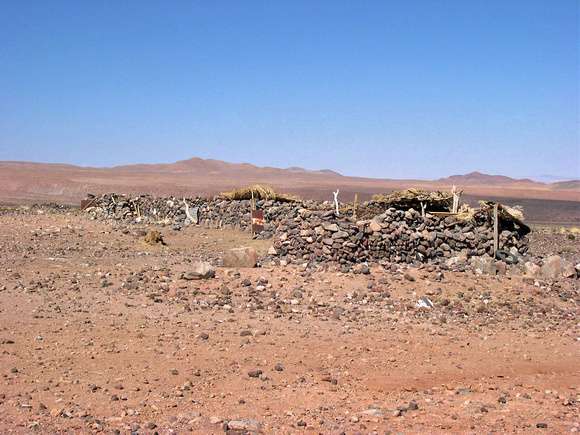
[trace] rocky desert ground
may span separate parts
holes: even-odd
[[[0,429],[1,433],[210,434],[416,434],[563,433],[580,431],[580,373],[579,282],[578,278],[545,279],[526,276],[519,265],[507,266],[507,274],[494,276],[430,265],[419,266],[376,264],[361,265],[344,274],[337,266],[322,267],[306,263],[282,265],[262,264],[254,268],[223,268],[220,260],[231,247],[252,246],[262,258],[271,243],[241,232],[190,227],[157,227],[165,244],[149,245],[143,242],[150,226],[94,218],[73,209],[33,208],[5,208],[0,214],[0,337],[2,384],[0,391]],[[558,254],[574,264],[580,263],[580,235],[535,231],[529,235],[531,260]],[[217,267],[215,277],[198,280],[186,279],[197,261],[208,261]],[[427,297],[434,307],[420,307],[416,302]]]

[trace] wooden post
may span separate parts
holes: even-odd
[[[353,216],[356,220],[357,212],[357,204],[358,194],[355,194],[354,203],[353,212]]]
[[[498,205],[496,202],[494,205],[494,244],[493,257],[495,258],[496,253],[498,249],[498,242],[499,244],[498,235],[498,230],[499,232],[498,223]]]
[[[256,210],[256,201],[254,195],[253,188],[251,191],[252,198],[251,196],[251,211]]]
[[[459,196],[456,192],[456,186],[453,186],[452,192],[453,196],[453,207],[452,211],[453,213],[457,213],[458,212]]]

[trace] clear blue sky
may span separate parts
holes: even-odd
[[[83,166],[111,166],[139,163],[169,163],[193,157],[209,158],[261,166],[331,169],[348,176],[432,179],[475,171],[519,178],[546,174],[580,178],[580,4],[577,0],[513,1],[478,0],[286,1],[194,1],[98,1],[0,0],[0,160],[68,163]]]

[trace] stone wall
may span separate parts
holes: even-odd
[[[484,215],[476,216],[467,222],[459,220],[457,216],[441,216],[427,213],[424,217],[415,209],[401,210],[391,208],[370,219],[356,220],[351,209],[336,216],[333,203],[310,201],[295,203],[259,200],[256,208],[263,210],[266,223],[264,232],[258,238],[272,238],[274,247],[270,256],[288,261],[333,262],[344,264],[352,264],[364,262],[423,263],[455,257],[468,258],[493,253],[493,230]],[[251,224],[251,200],[231,200],[220,197],[206,198],[186,198],[187,210],[183,198],[167,197],[161,198],[144,195],[133,197],[109,194],[94,199],[87,211],[100,218],[121,219],[141,223],[159,223],[172,226],[177,230],[184,226],[195,224],[205,228],[233,229],[250,232]],[[502,222],[499,248],[523,254],[527,249],[527,237],[508,222]]]
[[[493,228],[489,227],[484,216],[465,222],[459,221],[456,216],[441,217],[427,213],[424,218],[417,210],[398,210],[391,208],[371,220],[355,221],[338,218],[325,212],[308,211],[295,218],[282,220],[278,226],[275,246],[276,254],[282,257],[301,258],[310,261],[333,261],[346,264],[382,260],[393,263],[425,263],[433,259],[442,259],[454,257],[467,258],[493,253]],[[500,249],[514,249],[523,254],[527,247],[527,238],[513,228],[507,228],[500,232]]]

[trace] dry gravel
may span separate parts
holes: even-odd
[[[126,227],[122,222],[90,220],[78,213],[25,212],[7,211],[0,213],[0,374],[0,432],[5,433],[207,434],[214,433],[314,434],[459,433],[558,433],[579,431],[580,375],[578,361],[580,344],[578,280],[535,281],[508,267],[508,276],[494,277],[442,270],[435,267],[400,269],[371,265],[367,273],[342,273],[335,267],[313,269],[298,265],[232,270],[217,267],[216,279],[193,282],[180,278],[200,259],[217,263],[225,249],[250,244],[263,254],[268,246],[241,233],[186,228],[182,232],[159,227],[166,245],[148,246],[142,242],[148,228]],[[577,259],[578,240],[539,235],[533,235],[530,250],[536,257],[561,251],[572,260]],[[415,301],[426,296],[435,304],[433,309],[418,308]]]

